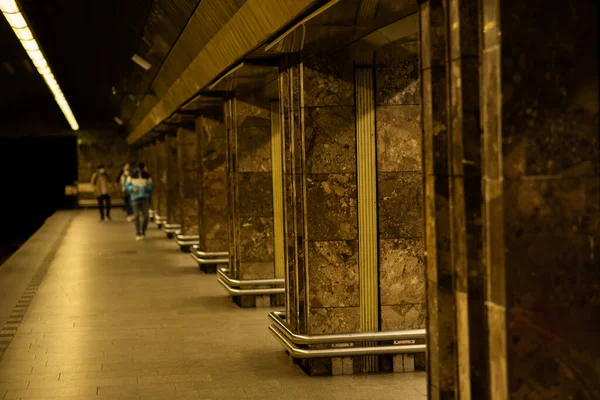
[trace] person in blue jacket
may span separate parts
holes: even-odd
[[[126,179],[126,191],[130,194],[134,209],[136,232],[136,240],[140,240],[144,239],[149,219],[148,215],[149,207],[149,200],[154,186],[151,175],[146,171],[144,163],[140,163],[137,170],[136,170]],[[141,214],[142,220],[140,220],[140,215]]]

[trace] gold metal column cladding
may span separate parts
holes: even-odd
[[[270,104],[271,138],[272,170],[273,194],[274,232],[275,278],[285,278],[285,273],[284,214],[283,203],[284,205],[283,188],[283,155],[281,121],[279,106],[279,101],[272,101]]]
[[[358,181],[358,226],[359,248],[360,322],[361,331],[377,331],[379,326],[378,287],[378,252],[377,227],[376,157],[374,72],[374,68],[359,68],[355,69],[356,111],[357,175]],[[376,357],[365,357],[365,372],[376,370]]]

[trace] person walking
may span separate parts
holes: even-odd
[[[133,206],[130,194],[126,188],[126,183],[127,179],[130,175],[130,167],[128,163],[124,165],[124,166],[120,174],[118,180],[119,185],[120,183],[121,190],[123,194],[124,207],[127,217],[127,221],[134,221],[134,215]]]
[[[94,185],[94,191],[98,201],[98,205],[100,216],[100,222],[104,222],[105,216],[111,222],[110,211],[111,207],[110,188],[110,179],[103,165],[99,165],[96,173],[93,174],[91,180],[91,184]]]
[[[152,179],[150,175],[146,170],[144,163],[140,163],[137,170],[134,171],[127,179],[126,184],[126,188],[133,202],[136,232],[136,240],[143,240],[148,224],[149,199],[154,187]]]

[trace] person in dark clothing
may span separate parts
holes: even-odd
[[[111,222],[110,211],[111,207],[110,188],[111,181],[105,170],[104,165],[99,165],[97,172],[92,175],[91,182],[94,187],[94,191],[96,196],[98,200],[98,205],[100,216],[100,222],[104,222],[105,216]]]
[[[145,169],[145,165],[141,162],[136,170],[127,178],[126,184],[126,188],[130,195],[133,202],[134,213],[135,217],[136,235],[136,240],[140,240],[144,239],[148,223],[148,218],[149,202],[150,196],[154,187],[151,176]]]

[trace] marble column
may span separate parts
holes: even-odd
[[[422,217],[419,114],[417,41],[415,36],[410,41],[384,48],[376,64],[358,65],[342,51],[334,54],[305,54],[302,59],[289,55],[281,66],[281,107],[283,119],[286,201],[285,205],[288,291],[287,311],[289,326],[298,333],[320,334],[419,328],[424,326],[425,316]],[[353,362],[354,373],[391,369],[391,357],[357,357]],[[302,361],[303,367],[311,374],[332,374],[331,360]],[[399,61],[386,58],[386,53],[392,53]]]
[[[424,249],[423,184],[420,106],[419,47],[418,35],[414,34],[387,45],[377,50],[375,59],[376,105],[377,192],[379,255],[379,300],[381,309],[380,322],[381,330],[425,329],[426,310]],[[417,356],[417,368],[425,369],[425,356]]]
[[[231,261],[231,276],[239,280],[270,278],[275,277],[273,229],[273,203],[271,165],[271,149],[270,102],[262,96],[251,94],[237,96],[229,101],[226,107],[228,161],[227,175],[229,208],[229,245]],[[255,296],[240,296],[234,299],[241,307],[256,306]],[[271,300],[276,302],[277,296],[271,296]]]
[[[227,131],[225,124],[223,107],[203,113],[203,116],[196,120],[196,131],[198,135],[197,156],[199,178],[197,182],[198,222],[199,245],[201,250],[207,252],[223,252],[229,250],[228,212],[228,202],[226,177],[226,164],[227,152],[226,135]]]
[[[181,224],[180,191],[180,184],[178,168],[178,139],[174,132],[166,135],[165,141],[167,157],[166,161],[166,187],[167,215],[166,215],[168,224]]]
[[[158,191],[156,182],[158,178],[157,155],[157,147],[155,143],[151,143],[146,146],[144,154],[144,158],[139,160],[139,162],[143,162],[147,167],[148,171],[153,179],[155,186],[154,190],[153,190],[150,208],[158,214]]]
[[[193,126],[181,127],[177,130],[177,153],[179,185],[179,196],[181,235],[198,235],[198,202],[197,195],[199,183],[199,173],[197,151],[198,134]]]
[[[157,152],[156,161],[156,178],[154,179],[157,197],[156,202],[158,207],[157,209],[159,216],[166,220],[167,216],[167,152],[167,147],[164,139],[159,139],[156,143],[156,154]]]
[[[561,398],[599,398],[597,361],[600,357],[597,337],[600,303],[597,299],[600,213],[598,127],[597,4],[578,0],[561,7],[550,7],[541,1],[522,3],[510,0],[494,0],[472,5],[454,1],[430,1],[421,3],[423,112],[426,183],[426,241],[428,294],[429,398],[488,398],[492,399]]]

